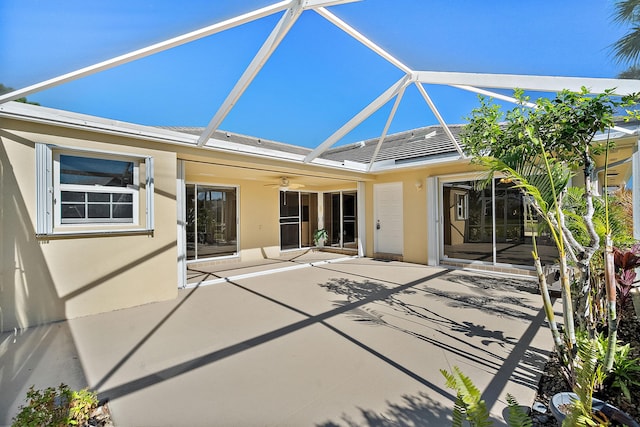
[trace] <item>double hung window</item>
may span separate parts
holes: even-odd
[[[56,195],[55,200],[61,205],[55,211],[57,224],[118,223],[137,224],[138,193],[139,185],[139,165],[138,161],[64,154],[56,153],[54,163],[56,186]]]
[[[36,147],[37,203],[37,234],[42,235],[96,232],[109,232],[121,227],[123,231],[153,231],[153,158],[126,154],[102,152],[54,146],[38,143]]]

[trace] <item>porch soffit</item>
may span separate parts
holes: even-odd
[[[494,97],[505,101],[514,102],[513,98],[489,89],[512,89],[519,88],[547,92],[555,92],[565,89],[577,91],[586,86],[593,93],[599,93],[609,88],[615,88],[618,94],[640,93],[640,80],[635,80],[476,73],[442,72],[412,69],[326,8],[351,2],[355,0],[284,0],[239,16],[152,45],[0,96],[0,107],[5,103],[34,93],[167,50],[278,13],[282,13],[280,20],[215,114],[209,124],[195,139],[195,144],[201,147],[222,148],[224,139],[220,138],[218,126],[235,105],[269,58],[302,14],[313,11],[400,70],[405,76],[387,89],[326,140],[310,151],[281,147],[281,151],[292,155],[290,160],[300,163],[326,165],[328,160],[336,156],[328,150],[348,133],[393,99],[398,104],[406,88],[414,83],[439,123],[443,134],[448,141],[441,141],[441,148],[448,151],[446,145],[455,149],[459,156],[464,156],[456,137],[455,127],[444,122],[436,104],[431,99],[422,84],[442,85]],[[375,147],[372,141],[366,141],[362,146],[370,151],[368,171],[372,169],[373,163],[381,159],[378,155],[391,156],[391,145],[386,145],[386,151],[381,149],[381,144],[386,141],[387,125]],[[367,158],[362,150],[352,168]],[[350,169],[347,160],[330,167],[340,166]],[[616,128],[619,132],[634,133],[624,128]],[[389,124],[395,113],[395,106],[388,119]],[[189,145],[194,138],[185,138],[189,141],[180,141]],[[421,154],[415,153],[415,158],[420,158]]]

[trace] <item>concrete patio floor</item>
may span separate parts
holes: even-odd
[[[0,424],[10,424],[30,385],[53,386],[63,382],[75,388],[89,386],[108,399],[116,426],[401,426],[450,425],[454,397],[438,370],[459,366],[479,387],[497,423],[504,424],[505,393],[512,393],[524,407],[532,404],[538,380],[553,342],[545,326],[540,296],[524,289],[525,279],[361,258],[270,273],[181,290],[178,299],[33,328],[17,334],[3,334],[0,340],[1,374]]]

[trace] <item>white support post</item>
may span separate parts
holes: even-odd
[[[185,178],[186,174],[185,169],[185,161],[178,158],[176,172],[176,194],[177,216],[177,233],[176,237],[177,245],[177,279],[179,288],[185,288],[187,284],[186,274],[187,266],[187,258],[186,249],[187,245],[186,238],[186,197]]]
[[[447,125],[436,106],[431,99],[421,83],[417,81],[416,85],[423,98],[428,105],[431,110],[436,117],[443,129],[456,148],[456,149],[463,158],[465,156],[463,151],[459,144]]]
[[[367,172],[371,171],[376,158],[378,154],[382,144],[388,132],[388,130],[393,119],[394,118],[402,98],[406,89],[405,85],[398,94],[395,101],[386,123],[375,149],[368,166]]]
[[[366,183],[358,180],[357,187],[357,223],[358,237],[357,241],[358,253],[358,257],[362,257],[366,256]]]
[[[306,156],[303,162],[308,163],[312,161],[333,145],[357,126],[365,120],[400,92],[410,81],[410,75],[406,75],[398,81],[372,102],[333,134]]]
[[[263,8],[202,28],[138,50],[65,74],[0,96],[0,104],[21,98],[43,90],[118,66],[157,53],[215,34],[287,9],[291,3],[291,0],[285,0]]]
[[[318,229],[322,229],[325,228],[325,223],[324,202],[324,193],[320,192],[319,194],[318,192],[318,221],[317,225]]]
[[[426,211],[427,241],[427,264],[430,266],[435,266],[439,265],[439,250],[442,237],[442,231],[440,226],[439,195],[438,181],[436,177],[428,177],[426,180],[426,199],[427,207]]]
[[[154,159],[150,156],[145,157],[145,171],[146,177],[145,184],[146,206],[146,230],[152,232],[155,228],[155,206],[154,202],[155,198],[155,182]]]
[[[262,68],[303,11],[303,7],[297,2],[287,10],[258,52],[240,78],[212,119],[204,131],[198,139],[197,146],[203,146],[212,134],[220,125],[227,116],[238,100]]]

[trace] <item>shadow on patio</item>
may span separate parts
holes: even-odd
[[[528,292],[526,282],[497,280],[492,277],[397,262],[380,262],[369,259],[353,259],[340,262],[277,272],[180,291],[178,300],[81,318],[60,324],[68,329],[80,356],[75,366],[82,366],[90,387],[98,389],[102,398],[108,398],[116,425],[307,425],[330,426],[443,425],[450,416],[454,399],[438,369],[459,365],[474,381],[493,408],[492,415],[500,422],[504,394],[510,392],[524,404],[531,403],[550,343],[547,331],[540,332],[544,313],[537,308],[539,296]]]

